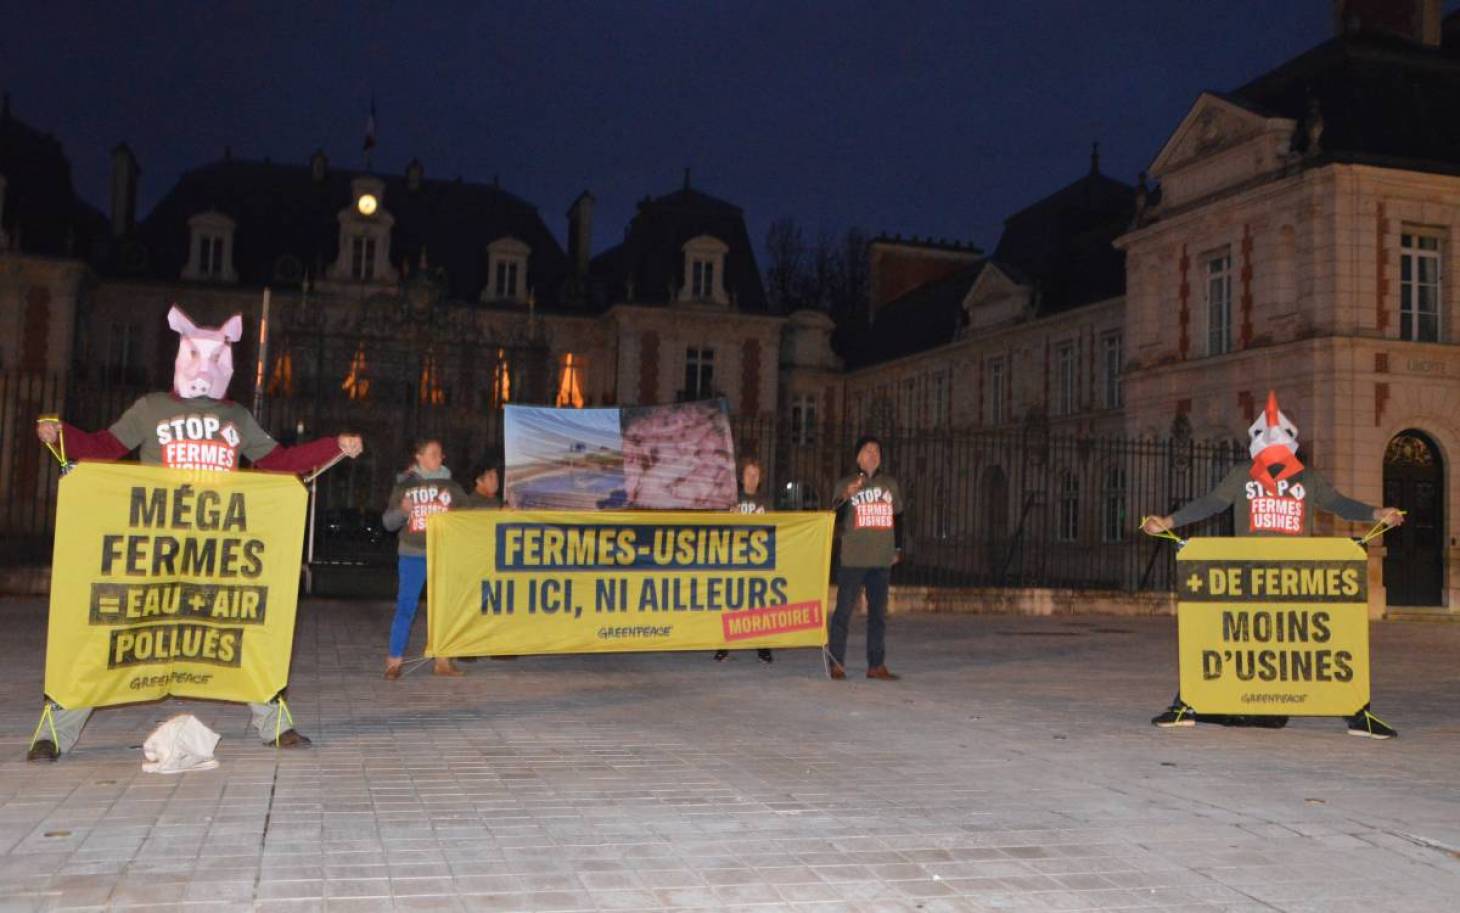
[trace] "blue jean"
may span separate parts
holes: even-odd
[[[865,586],[867,598],[867,659],[869,669],[885,663],[885,625],[891,569],[883,567],[837,567],[836,578],[838,590],[835,609],[830,625],[829,652],[838,665],[845,665],[845,654],[850,622],[859,591]]]
[[[416,615],[420,599],[426,580],[427,563],[424,556],[399,555],[398,560],[398,574],[399,580],[396,610],[391,629],[388,656],[393,659],[402,657],[409,640],[410,631]]]

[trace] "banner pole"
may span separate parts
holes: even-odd
[[[256,361],[255,386],[253,402],[253,412],[256,418],[260,415],[262,405],[267,357],[271,295],[271,289],[267,286],[263,291],[258,349]]]

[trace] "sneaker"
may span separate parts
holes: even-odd
[[[309,748],[312,744],[312,740],[290,727],[279,735],[276,740],[265,743],[266,747],[272,747],[281,749],[296,748]]]
[[[60,755],[57,747],[51,740],[42,739],[36,741],[29,749],[26,757],[27,762],[56,762]]]
[[[1170,705],[1165,711],[1151,719],[1152,725],[1161,728],[1190,727],[1196,725],[1196,713],[1193,708],[1183,703]]]
[[[1398,732],[1371,713],[1366,708],[1348,720],[1348,735],[1383,740],[1396,737]]]
[[[757,656],[760,662],[768,664],[773,663],[773,655],[771,650],[763,648],[757,650]]]
[[[729,657],[729,650],[720,649],[715,652],[713,658],[717,662],[723,662]]]

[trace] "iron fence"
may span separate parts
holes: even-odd
[[[1173,550],[1135,530],[1143,513],[1165,513],[1208,490],[1247,454],[1237,443],[1053,435],[1040,426],[1011,431],[895,430],[881,434],[885,470],[900,481],[905,493],[906,559],[895,575],[899,583],[939,586],[1067,587],[1130,590],[1165,590],[1173,585]],[[468,487],[470,466],[501,455],[502,412],[422,402],[417,395],[352,400],[345,394],[314,390],[307,396],[266,396],[258,413],[262,424],[283,443],[349,430],[365,435],[366,454],[324,473],[313,488],[308,556],[316,567],[390,568],[396,544],[379,526],[379,516],[398,473],[409,464],[412,441],[425,436],[440,438],[458,478]],[[34,437],[35,417],[57,412],[84,429],[107,428],[144,389],[113,384],[67,383],[63,377],[0,372],[0,559],[9,565],[48,562],[53,533],[58,465]],[[829,506],[835,482],[855,471],[852,446],[864,429],[826,424],[807,426],[772,417],[734,416],[731,421],[739,455],[756,455],[779,509],[815,509]],[[1230,533],[1229,516],[1213,519],[1192,534]]]

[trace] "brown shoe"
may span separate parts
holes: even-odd
[[[456,667],[450,658],[438,657],[433,666],[433,675],[445,677],[461,677],[465,674]]]
[[[291,728],[281,733],[275,740],[265,743],[267,747],[272,747],[280,749],[299,748],[308,748],[313,744],[309,738]]]
[[[384,674],[384,678],[389,681],[394,681],[399,679],[402,674],[402,663],[399,661],[388,662]]]
[[[828,660],[827,665],[828,675],[830,679],[839,681],[845,680],[846,676],[844,666],[832,660]]]
[[[46,739],[36,740],[34,745],[29,748],[27,755],[26,762],[56,762],[59,757],[58,747],[51,741]]]
[[[900,679],[900,676],[891,672],[885,665],[879,665],[867,669],[866,678],[888,681],[894,681]]]

